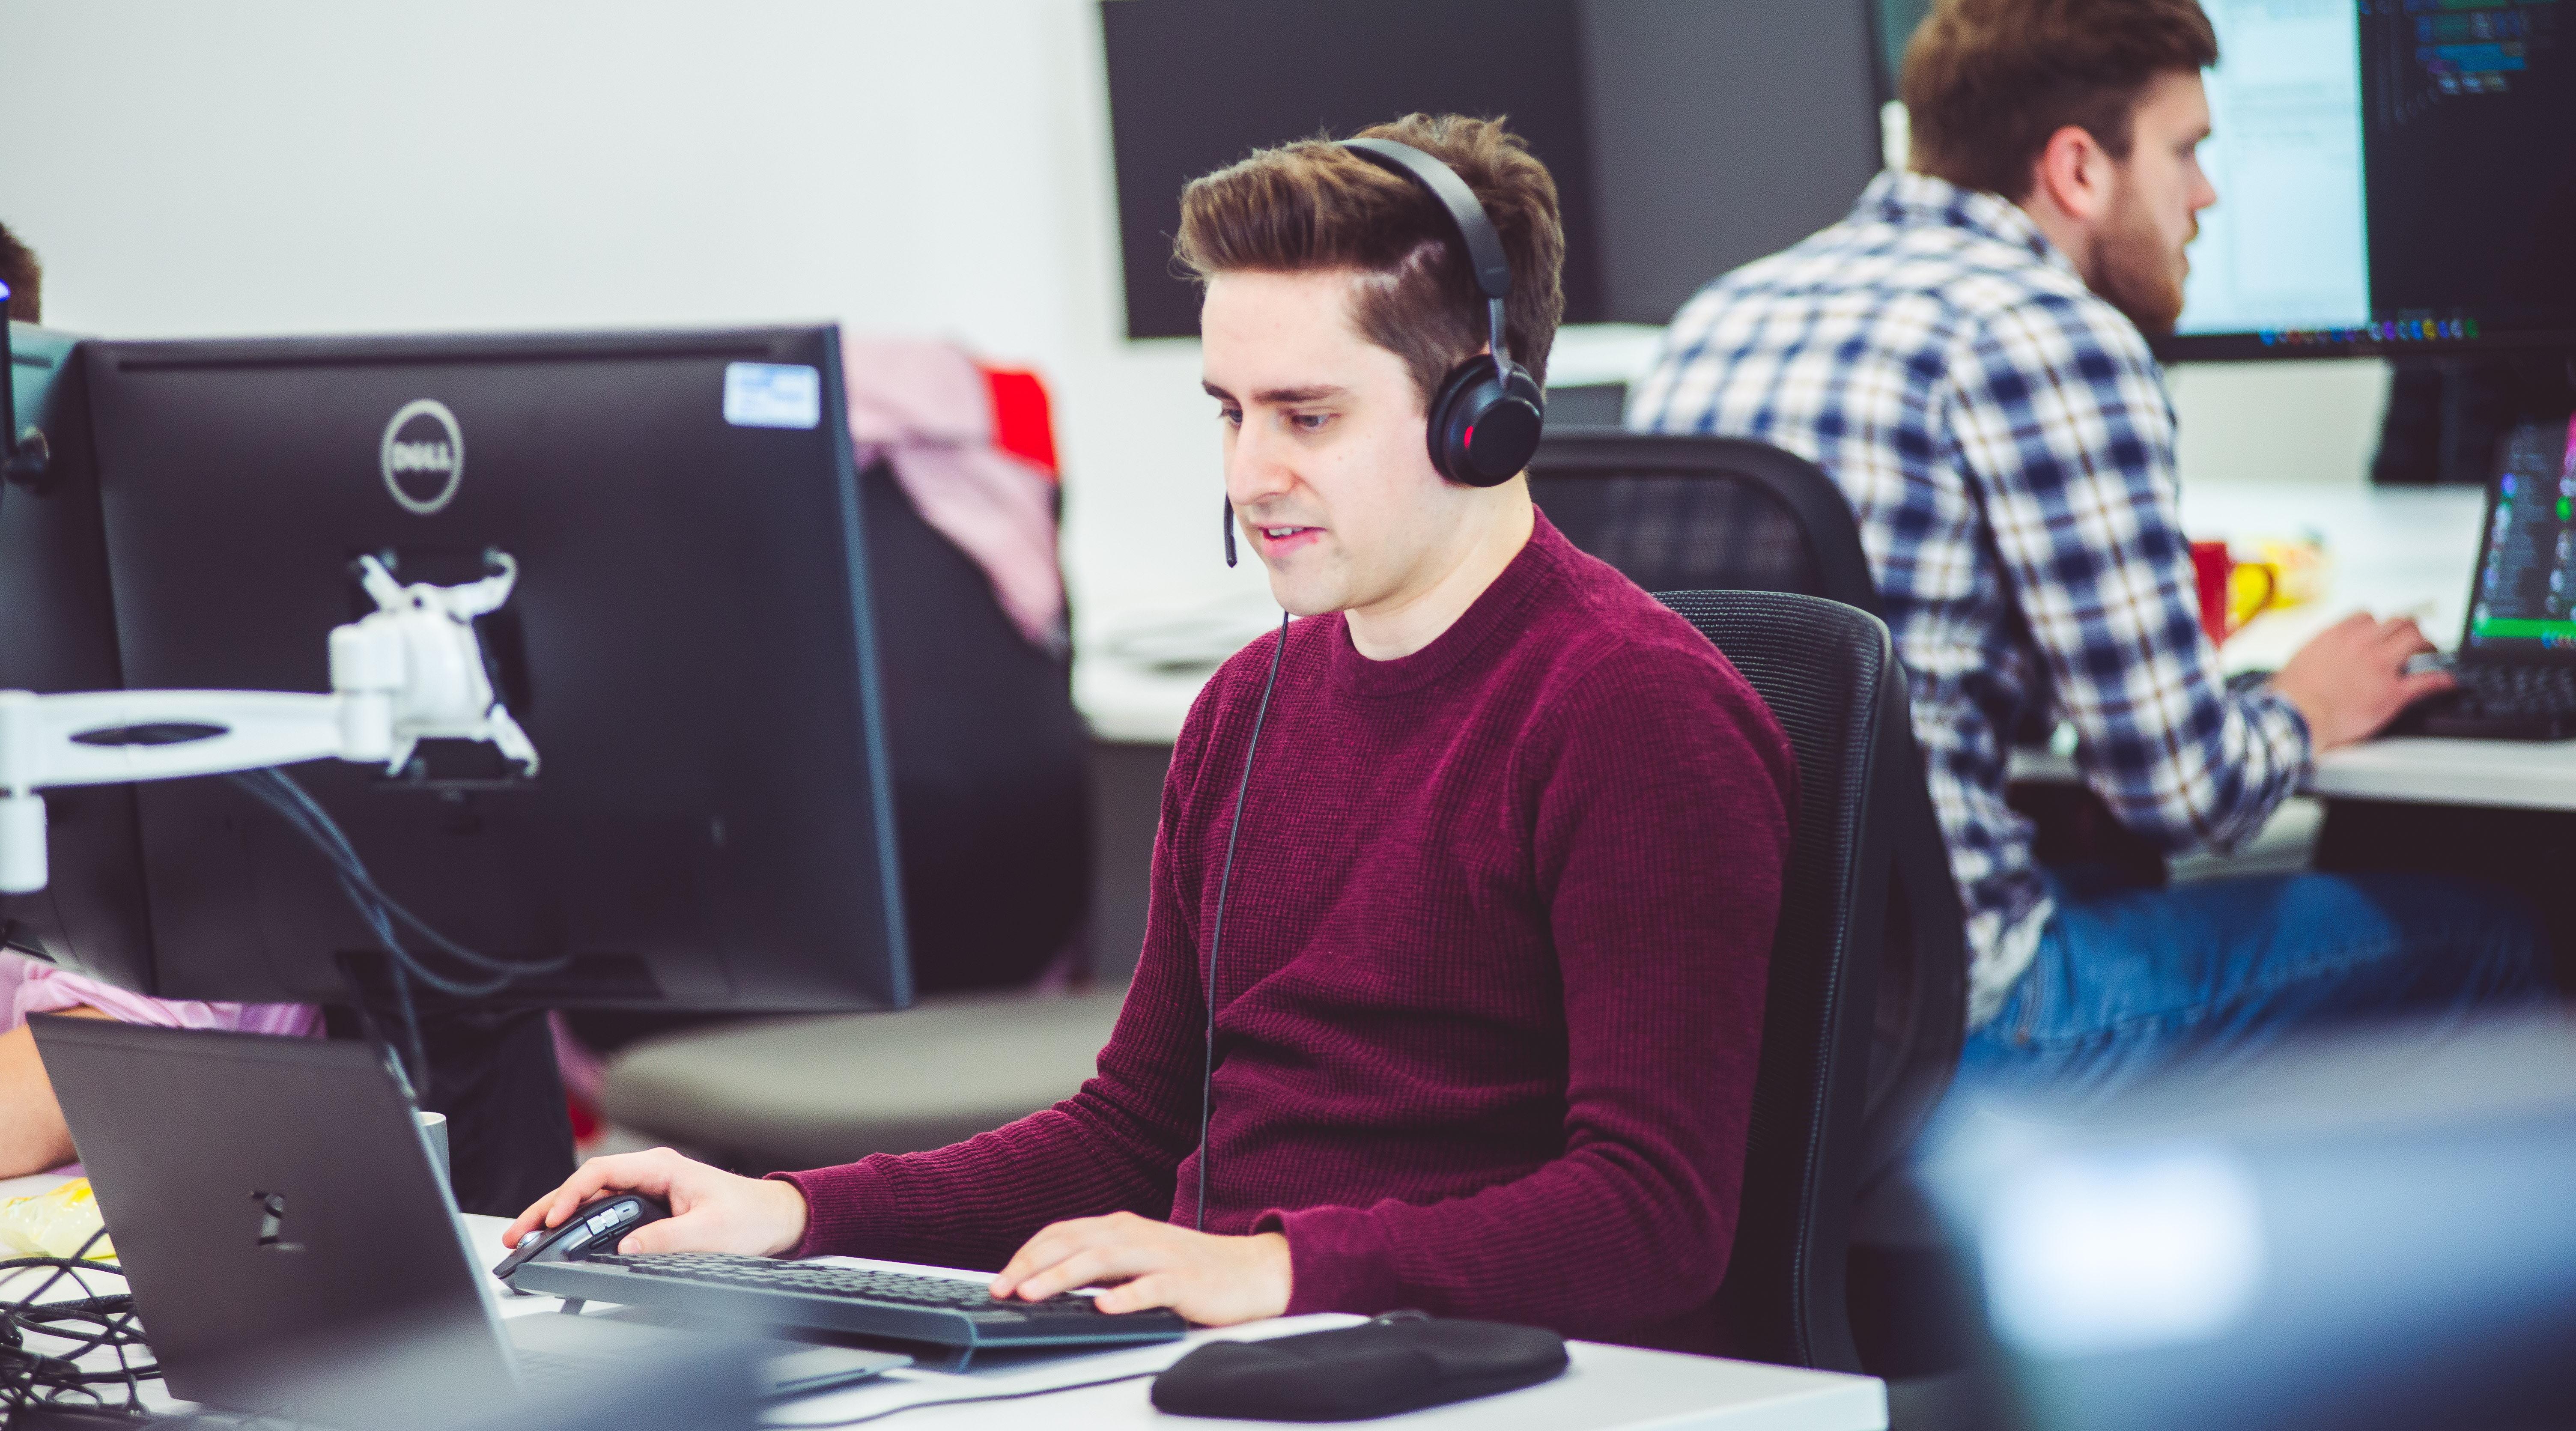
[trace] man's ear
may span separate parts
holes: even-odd
[[[2034,166],[2033,199],[2050,206],[2077,225],[2090,226],[2110,211],[2116,179],[2115,162],[2090,133],[2080,126],[2066,124],[2050,135]]]

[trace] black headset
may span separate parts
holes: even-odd
[[[1543,429],[1545,396],[1536,379],[1510,356],[1506,339],[1505,302],[1513,284],[1510,264],[1500,237],[1471,189],[1449,165],[1412,146],[1391,140],[1361,138],[1341,141],[1341,146],[1366,160],[1416,182],[1441,204],[1463,241],[1488,314],[1491,354],[1464,360],[1448,374],[1428,405],[1427,444],[1432,466],[1450,481],[1479,488],[1501,485],[1523,470],[1535,452]],[[1235,565],[1234,512],[1229,499],[1223,512],[1228,566]]]
[[[1450,372],[1429,404],[1427,440],[1433,466],[1449,480],[1473,487],[1497,486],[1521,472],[1534,454],[1542,432],[1545,397],[1536,380],[1510,356],[1506,340],[1505,304],[1513,282],[1505,247],[1473,191],[1449,165],[1412,146],[1390,140],[1361,138],[1341,141],[1341,147],[1423,186],[1445,209],[1465,245],[1488,314],[1491,356],[1467,359]]]

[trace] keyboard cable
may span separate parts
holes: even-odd
[[[1005,1392],[997,1392],[913,1402],[840,1420],[796,1422],[761,1421],[761,1431],[826,1431],[881,1420],[910,1410],[974,1403],[1019,1400],[1149,1378],[1160,1374],[1154,1370],[1062,1385]]]

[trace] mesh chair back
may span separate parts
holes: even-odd
[[[1798,457],[1765,444],[1727,438],[1679,437],[1580,429],[1549,433],[1529,470],[1533,498],[1571,543],[1611,564],[1647,591],[1764,590],[1823,596],[1877,615],[1876,593],[1846,501],[1825,475]]]
[[[1823,599],[1778,592],[1665,592],[1658,597],[1720,647],[1768,705],[1796,751],[1800,799],[1771,958],[1738,1232],[1719,1300],[1737,1354],[1793,1364],[1855,1370],[1859,1365],[1844,1301],[1846,1231],[1861,1130],[1872,986],[1880,953],[1890,851],[1873,793],[1883,769],[1879,749],[1906,721],[1905,698],[1886,628],[1869,614]]]
[[[1572,543],[1608,562],[1648,591],[1765,590],[1820,596],[1877,615],[1879,602],[1848,502],[1825,472],[1788,452],[1750,440],[1581,429],[1551,429],[1530,467],[1532,497]],[[1956,888],[1908,723],[1882,745],[1887,771],[1881,801],[1892,827],[1893,869],[1875,992],[1869,1075],[1857,1177],[1868,1188],[1902,1168],[1906,1151],[1949,1085],[1963,1040],[1967,957]]]

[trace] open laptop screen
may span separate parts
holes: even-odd
[[[2490,484],[2487,517],[2462,650],[2480,655],[2522,657],[2544,651],[2576,661],[2576,420],[2525,423],[2512,430],[2499,446],[2498,470]]]

